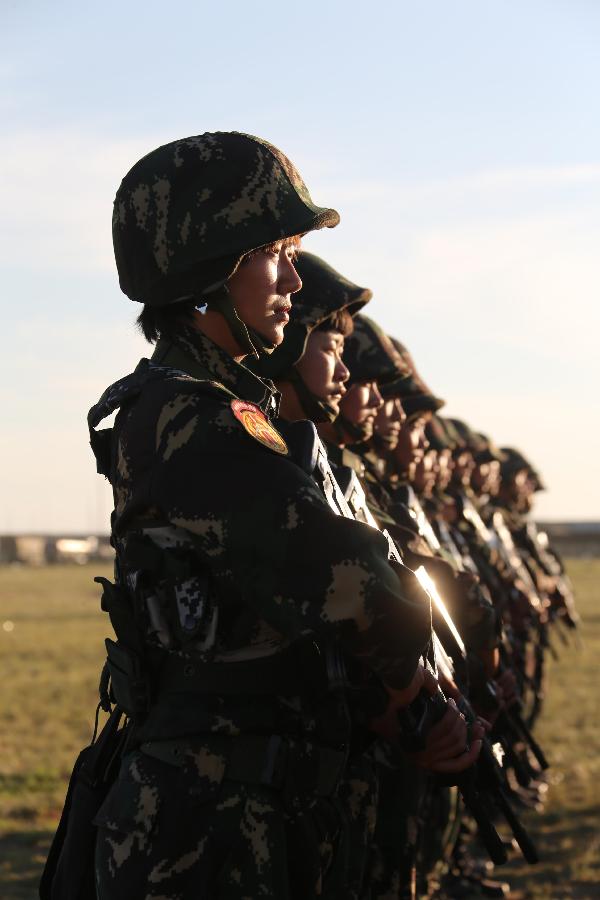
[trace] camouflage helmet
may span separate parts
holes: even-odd
[[[474,433],[474,444],[473,448],[475,461],[480,464],[497,461],[498,462],[504,462],[505,455],[488,436],[482,433]]]
[[[138,161],[123,179],[115,199],[113,215],[113,242],[121,289],[130,299],[154,306],[161,306],[187,299],[199,299],[221,287],[236,269],[245,254],[275,241],[323,227],[338,225],[339,215],[335,210],[316,206],[298,172],[288,158],[270,143],[253,136],[235,132],[215,132],[181,139],[159,147]]]
[[[448,446],[454,451],[461,446],[461,439],[458,432],[453,425],[450,419],[447,418],[440,415],[436,415],[435,418],[444,430]]]
[[[461,452],[467,450],[473,453],[476,446],[476,438],[475,434],[465,421],[453,417],[446,419],[447,427],[451,428],[456,438],[456,448],[457,452]]]
[[[302,289],[293,295],[289,322],[285,328],[283,341],[269,357],[261,359],[255,366],[262,375],[279,381],[288,375],[293,367],[303,356],[310,333],[335,313],[345,309],[354,317],[372,298],[372,291],[357,285],[338,272],[321,258],[309,252],[301,251],[295,263],[296,270],[302,281]]]
[[[405,366],[408,370],[408,377],[401,378],[397,381],[392,381],[386,384],[383,390],[384,396],[406,396],[420,394],[435,396],[422,377],[417,368],[412,356],[404,344],[396,338],[391,336],[389,338],[395,349],[404,362]],[[440,407],[444,402],[440,401]]]
[[[412,356],[407,349],[405,345],[396,338],[391,337],[390,340],[398,354],[402,359],[409,372],[409,376],[384,384],[381,391],[384,398],[393,397],[399,398],[406,414],[408,423],[428,413],[434,413],[444,406],[445,401],[435,395],[427,385],[417,369]]]
[[[486,435],[474,431],[467,423],[462,420],[454,418],[446,420],[450,425],[458,436],[458,442],[456,448],[458,452],[468,450],[470,452],[477,463],[484,463],[496,460],[502,461],[504,457],[493,442]]]
[[[375,322],[366,316],[360,314],[355,317],[353,334],[347,339],[344,350],[344,361],[350,371],[349,384],[376,381],[380,387],[390,382],[406,380],[410,377],[410,370],[401,356],[397,351],[389,338]]]
[[[418,392],[412,392],[399,397],[407,418],[408,423],[412,422],[422,417],[427,414],[437,412],[446,402],[430,393]]]
[[[438,451],[450,450],[454,448],[455,444],[450,437],[442,419],[434,413],[428,421],[425,427],[425,434],[431,448]]]
[[[504,457],[501,463],[501,475],[503,479],[508,479],[515,476],[518,471],[525,470],[533,483],[535,491],[542,491],[547,489],[539,473],[522,453],[514,448],[508,447],[502,447],[501,451]]]

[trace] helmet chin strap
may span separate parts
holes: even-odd
[[[207,295],[203,295],[201,299],[204,302],[197,305],[201,313],[203,305],[212,311],[217,311],[224,317],[234,338],[245,353],[258,357],[264,354],[269,354],[273,352],[276,345],[246,325],[238,315],[231,295],[225,283],[221,287]]]
[[[374,447],[380,454],[385,455],[389,453],[391,449],[397,445],[398,439],[380,435],[374,430],[372,441]]]
[[[351,422],[340,412],[334,424],[335,431],[341,443],[352,446],[365,443],[371,436],[371,434],[367,434],[364,429],[360,426]]]
[[[297,368],[294,365],[285,377],[294,387],[300,403],[304,412],[308,418],[316,424],[325,423],[334,423],[338,416],[338,409],[325,401],[321,400],[308,389]]]

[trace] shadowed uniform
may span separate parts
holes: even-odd
[[[110,387],[89,417],[93,429],[110,410],[120,409],[112,432],[92,432],[95,452],[114,489],[113,540],[117,554],[117,589],[108,589],[104,597],[121,645],[141,661],[142,678],[128,682],[134,708],[143,683],[143,700],[134,711],[133,751],[124,758],[120,776],[97,816],[97,885],[99,898],[274,897],[349,896],[344,891],[346,825],[338,791],[344,777],[349,729],[343,696],[327,687],[326,664],[329,648],[337,646],[362,661],[392,687],[407,686],[430,634],[430,608],[412,573],[397,574],[388,562],[386,539],[369,527],[334,516],[308,473],[298,463],[273,417],[278,401],[273,389],[199,331],[181,326],[178,333],[160,341],[151,361],[142,361],[134,374]],[[324,211],[293,217],[261,241],[323,225]],[[213,136],[199,136],[196,151],[216,152]],[[223,312],[228,297],[208,292],[208,303]],[[274,193],[259,208],[262,217],[278,197]],[[308,191],[297,191],[306,208]],[[235,309],[222,313],[235,321]]]

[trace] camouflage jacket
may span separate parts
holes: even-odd
[[[497,624],[492,605],[477,587],[472,578],[457,571],[454,561],[437,542],[437,538],[422,506],[410,486],[403,482],[392,484],[388,478],[385,463],[372,446],[357,446],[359,460],[364,465],[364,474],[361,478],[370,508],[380,525],[388,530],[401,550],[404,561],[413,571],[423,565],[434,580],[455,623],[468,649],[474,651],[494,647],[497,642]],[[432,534],[433,544],[427,537],[428,532]],[[413,505],[417,507],[420,515],[415,514]]]
[[[274,388],[237,363],[203,334],[187,330],[171,343],[160,342],[149,366],[164,367],[165,377],[150,379],[133,400],[123,404],[115,422],[110,479],[114,489],[113,535],[122,581],[142,596],[140,627],[148,644],[206,663],[232,663],[272,655],[303,639],[338,641],[346,652],[362,661],[392,687],[406,686],[430,637],[430,610],[425,596],[411,573],[398,574],[387,560],[387,540],[362,523],[335,517],[311,477],[289,456],[284,442],[271,423],[278,404]],[[208,696],[200,703],[173,697],[166,720],[146,730],[177,733],[191,729],[235,732],[240,729],[281,728],[291,705],[265,699],[248,705],[230,697]]]

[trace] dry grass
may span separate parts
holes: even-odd
[[[34,900],[43,859],[64,798],[65,783],[78,750],[90,739],[96,702],[97,679],[104,654],[103,639],[110,632],[105,616],[99,611],[99,589],[92,581],[93,574],[111,574],[97,567],[51,567],[43,569],[0,568],[0,682],[2,686],[2,720],[0,751],[0,897],[4,900]],[[548,699],[537,734],[552,763],[550,795],[545,814],[529,816],[528,825],[536,838],[543,860],[535,869],[513,864],[505,871],[511,882],[530,898],[591,900],[600,897],[600,830],[599,826],[600,736],[597,699],[600,650],[600,611],[596,603],[596,585],[600,578],[600,561],[573,560],[569,567],[577,589],[579,607],[584,618],[582,649],[560,647],[560,661],[550,663]],[[13,631],[4,631],[4,622],[13,622]]]
[[[0,894],[3,900],[23,900],[36,897],[39,874],[64,798],[65,786],[78,750],[90,740],[97,697],[97,681],[104,654],[103,639],[108,634],[106,617],[99,610],[100,588],[93,583],[93,575],[111,573],[88,567],[52,567],[36,569],[10,567],[0,569],[0,681],[2,687],[2,726],[0,733]],[[14,623],[12,632],[3,630],[6,622]]]
[[[581,630],[582,645],[564,648],[554,639],[560,660],[550,663],[547,696],[543,716],[535,732],[551,763],[549,799],[543,814],[526,816],[527,824],[536,840],[542,861],[538,866],[514,865],[502,871],[514,885],[525,889],[528,897],[542,900],[597,900],[600,896],[600,732],[598,690],[600,682],[600,610],[598,585],[600,581],[600,561],[570,560],[569,570],[575,584],[579,609],[584,621]]]

